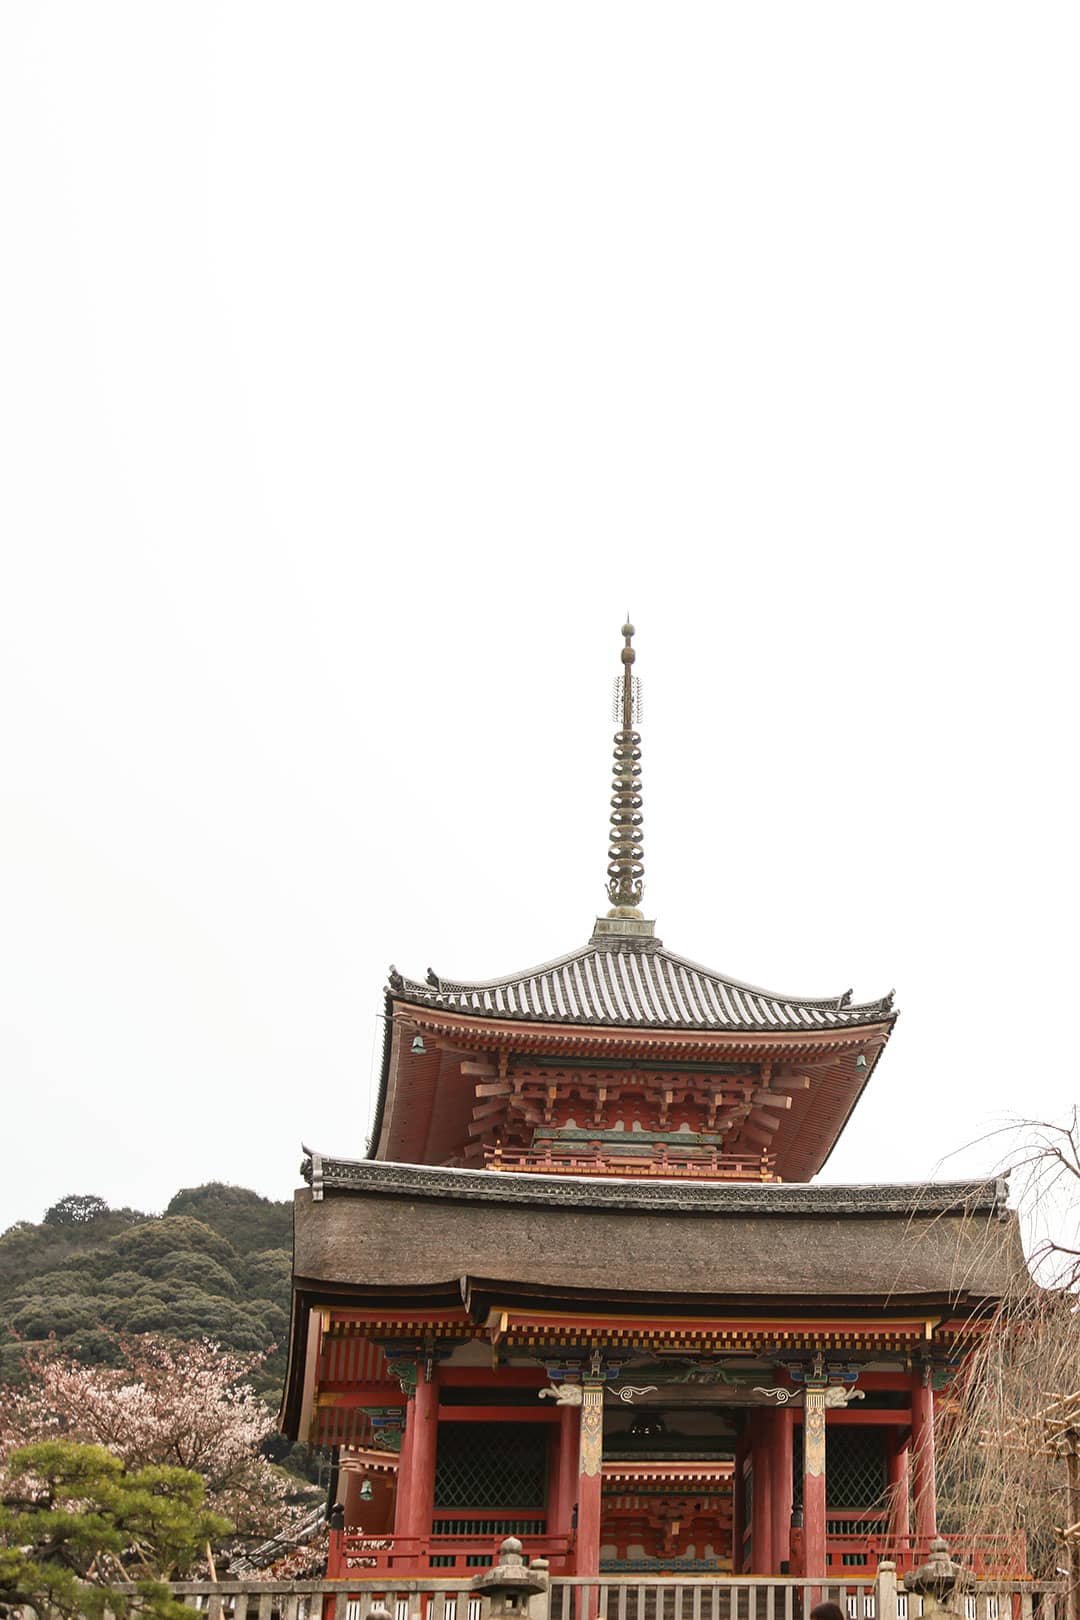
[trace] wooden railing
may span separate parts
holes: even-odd
[[[342,1579],[410,1574],[448,1578],[460,1574],[469,1578],[497,1562],[497,1549],[505,1534],[517,1534],[527,1562],[540,1557],[547,1560],[553,1572],[562,1572],[568,1563],[572,1546],[572,1537],[520,1532],[516,1524],[500,1516],[498,1530],[474,1528],[465,1523],[455,1534],[417,1537],[401,1536],[369,1536],[351,1532],[331,1532],[328,1568],[331,1577]]]
[[[643,1577],[639,1575],[556,1578],[529,1603],[527,1620],[808,1620],[811,1609],[822,1600],[836,1601],[848,1620],[923,1620],[922,1598],[905,1592],[893,1566],[886,1562],[873,1578],[811,1581],[789,1577]],[[366,1620],[374,1606],[386,1607],[392,1620],[487,1620],[488,1602],[471,1589],[469,1578],[425,1577],[287,1581],[193,1581],[169,1583],[172,1595],[210,1620]],[[971,1591],[954,1597],[951,1608],[964,1620],[1067,1620],[1063,1583],[1007,1580],[975,1583]],[[14,1620],[38,1620],[30,1611],[8,1610]]]
[[[554,1579],[551,1583],[549,1620],[808,1620],[812,1609],[822,1601],[836,1602],[848,1620],[924,1620],[923,1599],[906,1592],[888,1563],[867,1579],[828,1579],[813,1581],[788,1577],[727,1577],[643,1578],[639,1576]],[[1060,1583],[1004,1580],[974,1583],[971,1590],[953,1597],[952,1608],[962,1620],[1067,1620],[1065,1587]]]
[[[729,1180],[767,1182],[775,1180],[775,1155],[739,1155],[713,1151],[691,1154],[667,1153],[662,1148],[652,1153],[628,1154],[608,1152],[602,1149],[592,1152],[584,1144],[579,1148],[541,1150],[537,1148],[516,1150],[496,1147],[485,1149],[485,1169],[494,1170],[565,1175],[602,1173],[605,1177],[620,1176],[643,1178]]]
[[[826,1546],[830,1575],[835,1577],[846,1572],[857,1578],[859,1570],[866,1569],[871,1575],[884,1560],[892,1561],[901,1575],[925,1563],[930,1555],[931,1538],[871,1531],[864,1529],[828,1533]],[[944,1536],[950,1557],[982,1580],[1018,1580],[1023,1577],[1026,1565],[1026,1548],[1023,1535],[981,1536],[954,1534]]]
[[[851,1620],[874,1620],[874,1578],[809,1582],[795,1577],[651,1577],[617,1575],[558,1579],[551,1581],[550,1620],[662,1620],[808,1620],[812,1608],[820,1601],[836,1601]]]
[[[525,1559],[546,1558],[553,1576],[568,1576],[573,1567],[574,1537],[545,1535],[542,1513],[482,1519],[474,1514],[460,1519],[453,1532],[414,1537],[367,1535],[352,1531],[331,1533],[328,1573],[334,1579],[391,1575],[470,1576],[496,1562],[496,1550],[504,1535],[514,1534],[522,1541]],[[879,1564],[889,1559],[901,1576],[927,1561],[931,1537],[893,1534],[866,1523],[840,1529],[840,1519],[830,1519],[826,1544],[827,1576],[831,1581],[872,1582]],[[1021,1580],[1026,1570],[1026,1550],[1022,1534],[995,1536],[945,1535],[950,1556],[982,1581]],[[691,1579],[725,1574],[719,1569],[664,1570],[660,1565],[654,1569],[612,1569],[608,1578]],[[444,1515],[439,1528],[450,1522]]]

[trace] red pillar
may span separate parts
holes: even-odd
[[[745,1518],[745,1465],[748,1452],[747,1432],[750,1420],[749,1415],[736,1440],[733,1481],[733,1519],[732,1570],[735,1574],[743,1573]]]
[[[928,1369],[915,1375],[912,1391],[912,1463],[914,1480],[915,1532],[916,1538],[933,1538],[936,1534],[936,1485],[934,1435],[934,1397]]]
[[[398,1491],[395,1512],[394,1531],[396,1536],[430,1537],[433,1509],[438,1423],[438,1389],[437,1374],[429,1381],[420,1369],[415,1394],[409,1399],[405,1436],[398,1471]]]
[[[803,1543],[804,1576],[809,1579],[822,1579],[827,1573],[826,1532],[826,1479],[825,1386],[807,1384],[805,1392],[804,1423]]]
[[[407,1400],[395,1484],[393,1530],[395,1536],[403,1536],[411,1533],[408,1527],[410,1520],[410,1492],[412,1475],[411,1458],[417,1427],[415,1416],[415,1396],[410,1396]]]
[[[579,1466],[579,1435],[580,1409],[562,1405],[559,1409],[559,1424],[552,1437],[552,1453],[549,1474],[550,1503],[547,1522],[549,1535],[571,1537],[573,1528],[573,1512],[576,1501]]]
[[[773,1414],[772,1479],[772,1552],[774,1563],[772,1573],[779,1573],[783,1564],[790,1561],[790,1537],[793,1500],[793,1450],[794,1412],[788,1405],[777,1409]]]
[[[560,1496],[561,1489],[560,1474],[560,1464],[562,1449],[562,1439],[561,1426],[548,1431],[546,1517],[546,1531],[549,1536],[557,1533],[561,1515]]]
[[[753,1573],[759,1575],[773,1574],[772,1524],[772,1421],[774,1413],[765,1409],[759,1409],[753,1413],[752,1492],[752,1553]]]
[[[894,1435],[888,1457],[888,1482],[890,1494],[890,1532],[893,1536],[906,1538],[910,1533],[909,1484],[909,1446],[906,1440],[900,1443]]]
[[[576,1544],[576,1575],[581,1576],[597,1575],[599,1571],[602,1499],[603,1392],[604,1384],[587,1378],[583,1384],[579,1447],[579,1468],[577,1486],[578,1514]]]

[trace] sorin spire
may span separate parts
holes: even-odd
[[[608,916],[640,919],[642,914],[639,908],[643,893],[642,801],[640,775],[641,737],[632,727],[640,718],[640,685],[631,670],[637,656],[631,642],[636,630],[629,620],[623,626],[622,675],[616,686],[616,719],[621,721],[621,728],[614,736],[614,772],[607,889],[613,907]]]

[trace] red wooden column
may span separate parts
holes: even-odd
[[[404,1416],[404,1423],[396,1473],[394,1503],[393,1532],[396,1537],[411,1533],[408,1529],[412,1470],[411,1457],[417,1426],[415,1418],[415,1396],[411,1395],[407,1398]]]
[[[601,1538],[603,1415],[604,1381],[586,1376],[583,1382],[580,1426],[577,1493],[578,1515],[576,1545],[576,1574],[581,1577],[598,1574]]]
[[[735,1450],[733,1484],[733,1524],[732,1569],[734,1574],[743,1573],[745,1518],[745,1483],[744,1478],[745,1464],[748,1453],[748,1420],[738,1434]]]
[[[408,1403],[405,1438],[399,1463],[398,1489],[394,1525],[395,1536],[426,1537],[430,1535],[433,1510],[438,1424],[438,1381],[436,1368],[429,1380],[420,1367],[415,1392]]]
[[[788,1405],[777,1409],[771,1414],[773,1427],[771,1475],[773,1573],[779,1573],[783,1564],[790,1561],[790,1540],[793,1499],[793,1458],[794,1412]]]
[[[891,1439],[888,1456],[888,1482],[890,1493],[890,1534],[899,1537],[907,1537],[910,1533],[909,1488],[909,1463],[910,1449],[907,1441],[899,1442],[894,1434]]]
[[[773,1575],[772,1522],[772,1452],[771,1445],[773,1412],[759,1407],[752,1416],[752,1572],[757,1575]]]
[[[551,1465],[549,1472],[549,1494],[548,1535],[570,1537],[573,1529],[573,1512],[576,1501],[579,1466],[579,1440],[580,1408],[563,1405],[559,1409],[559,1425],[552,1437]]]
[[[807,1579],[821,1579],[827,1574],[826,1533],[826,1412],[825,1406],[826,1382],[807,1382],[805,1386],[804,1434],[803,1520],[804,1572]]]
[[[914,1480],[915,1534],[917,1538],[933,1538],[936,1534],[936,1482],[934,1436],[934,1398],[930,1369],[926,1367],[917,1372],[913,1380],[912,1395],[912,1464]]]

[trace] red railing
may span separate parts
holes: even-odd
[[[354,1575],[370,1577],[395,1574],[400,1577],[425,1576],[470,1577],[497,1562],[497,1550],[507,1535],[515,1533],[522,1542],[525,1560],[541,1557],[548,1560],[553,1573],[568,1573],[573,1538],[566,1536],[550,1536],[543,1532],[544,1517],[524,1514],[493,1521],[508,1528],[492,1531],[485,1526],[493,1520],[479,1520],[476,1514],[461,1520],[460,1528],[450,1534],[416,1537],[340,1532],[331,1533],[327,1574],[332,1579]],[[534,1533],[523,1528],[527,1522],[538,1524]],[[456,1516],[439,1514],[442,1521]]]
[[[355,1577],[469,1577],[497,1562],[496,1551],[507,1534],[516,1534],[522,1542],[525,1558],[547,1558],[553,1575],[571,1575],[574,1564],[574,1537],[545,1534],[543,1516],[524,1514],[494,1518],[441,1514],[440,1525],[459,1520],[452,1533],[414,1537],[336,1531],[331,1533],[327,1574],[331,1580]],[[900,1576],[928,1561],[931,1538],[893,1534],[867,1526],[838,1531],[832,1518],[826,1540],[829,1578],[871,1579],[880,1560],[893,1560]],[[1000,1536],[945,1535],[951,1557],[981,1580],[1017,1580],[1026,1574],[1026,1551],[1022,1535]]]
[[[849,1571],[856,1579],[863,1568],[874,1572],[880,1560],[890,1559],[896,1564],[898,1574],[902,1575],[925,1563],[930,1555],[931,1538],[852,1529],[846,1532],[828,1534],[826,1545],[829,1572],[832,1577]],[[979,1536],[946,1533],[943,1537],[948,1546],[950,1557],[980,1579],[1021,1579],[1026,1573],[1026,1551],[1023,1535]]]
[[[742,1155],[708,1152],[685,1156],[668,1153],[661,1148],[654,1153],[629,1155],[605,1153],[601,1148],[593,1152],[585,1145],[578,1149],[556,1150],[509,1150],[489,1146],[484,1151],[486,1169],[560,1175],[591,1174],[645,1178],[730,1180],[765,1182],[774,1180],[775,1155]]]

